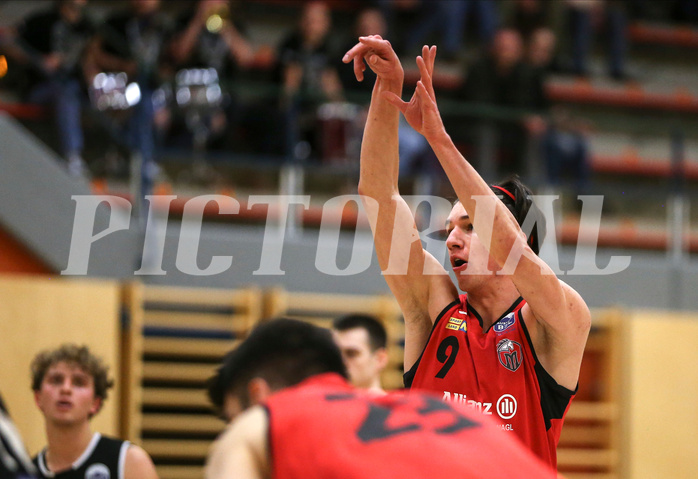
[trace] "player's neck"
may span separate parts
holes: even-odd
[[[503,278],[506,281],[498,281],[480,289],[468,293],[468,304],[479,314],[482,319],[483,325],[483,330],[488,330],[491,325],[495,322],[510,308],[513,303],[520,295],[518,291],[511,280]]]
[[[67,426],[47,425],[47,437],[46,464],[50,471],[57,472],[68,469],[83,454],[92,439],[93,435],[88,423]]]
[[[380,383],[380,378],[377,378],[373,380],[371,384],[366,390],[373,394],[380,395],[386,394]]]

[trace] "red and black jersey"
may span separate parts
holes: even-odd
[[[272,477],[276,479],[363,479],[371,477],[392,479],[439,477],[447,478],[466,477],[474,479],[521,478],[555,478],[555,473],[529,451],[514,437],[504,433],[488,419],[462,405],[444,403],[439,396],[426,393],[398,392],[380,396],[354,389],[337,374],[324,374],[313,377],[294,387],[285,389],[271,396],[265,405],[269,416],[269,441]]]
[[[464,403],[498,420],[502,429],[513,432],[537,455],[553,467],[557,465],[556,452],[564,417],[575,393],[559,385],[545,370],[538,361],[521,313],[525,301],[520,297],[501,318],[485,332],[480,316],[468,305],[466,294],[450,305],[438,316],[424,351],[412,369],[405,374],[405,385],[415,390],[433,391],[439,394],[444,401]]]

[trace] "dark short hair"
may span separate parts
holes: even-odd
[[[238,347],[227,354],[217,372],[208,382],[208,396],[214,406],[221,410],[226,395],[231,393],[238,397],[245,408],[251,403],[246,389],[249,381],[258,377],[267,381],[272,389],[276,390],[295,385],[314,375],[332,372],[347,378],[347,372],[340,352],[333,339],[330,331],[301,321],[285,318],[279,318],[264,322],[255,328],[251,333]]]
[[[387,344],[387,333],[382,323],[372,316],[363,314],[349,314],[336,318],[333,322],[333,329],[340,331],[346,331],[352,329],[359,328],[364,329],[368,334],[371,351],[375,351],[382,348],[386,348]]]
[[[95,395],[103,401],[107,398],[108,389],[113,386],[113,380],[109,379],[108,374],[108,367],[103,363],[102,359],[92,354],[87,346],[79,346],[75,344],[66,343],[53,350],[46,350],[41,352],[35,356],[31,364],[32,388],[35,391],[39,391],[44,378],[49,368],[57,363],[62,362],[75,365],[84,371],[93,378]]]
[[[534,215],[535,222],[531,231],[527,236],[527,241],[529,246],[535,254],[539,254],[540,248],[545,235],[546,227],[546,221],[544,216],[537,206],[533,202],[531,197],[532,191],[522,182],[518,176],[515,175],[491,187],[492,191],[497,195],[513,215],[519,225],[522,226],[526,217],[530,214]],[[502,189],[506,190],[509,194],[502,191]]]

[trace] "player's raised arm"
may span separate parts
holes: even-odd
[[[363,78],[363,73],[367,64],[377,75],[362,142],[359,189],[372,229],[378,260],[387,282],[402,310],[406,324],[405,368],[409,368],[417,359],[426,343],[433,320],[444,307],[457,298],[457,292],[444,269],[430,254],[423,250],[411,211],[398,190],[399,157],[398,152],[398,132],[399,112],[393,108],[384,95],[389,94],[399,97],[402,91],[404,75],[402,66],[390,43],[379,36],[360,37],[359,43],[346,53],[343,59],[345,63],[353,61],[355,74],[360,82]]]

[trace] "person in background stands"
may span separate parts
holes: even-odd
[[[485,106],[492,112],[488,116],[476,118],[471,122],[475,131],[475,152],[478,168],[484,178],[489,181],[523,171],[525,164],[525,156],[526,150],[523,146],[526,140],[526,131],[517,110],[527,107],[528,101],[528,85],[522,38],[516,30],[506,28],[498,31],[495,36],[492,45],[483,56],[468,66],[465,82],[453,94],[454,99]]]
[[[126,72],[129,82],[135,82],[139,87],[140,99],[133,107],[124,132],[130,149],[139,154],[142,162],[141,175],[141,196],[150,194],[159,170],[155,156],[155,106],[153,94],[156,89],[172,72],[168,62],[166,46],[172,32],[172,27],[166,16],[160,12],[160,0],[129,0],[127,9],[117,12],[108,18],[91,43],[89,49],[89,57],[96,70],[104,72]]]
[[[186,10],[178,18],[170,47],[170,55],[177,69],[214,69],[217,73],[221,88],[225,94],[220,105],[199,114],[204,117],[199,121],[208,133],[207,143],[209,147],[225,146],[226,137],[234,137],[242,115],[242,105],[231,84],[246,70],[252,65],[255,57],[254,51],[247,38],[246,26],[242,21],[237,10],[238,5],[231,0],[200,0],[191,8]],[[190,124],[189,129],[195,129]]]
[[[42,11],[24,20],[4,46],[9,56],[27,67],[28,80],[25,98],[28,102],[48,105],[52,107],[62,153],[67,163],[68,172],[73,176],[80,177],[87,173],[83,158],[84,139],[81,118],[83,107],[88,104],[88,99],[85,78],[90,72],[84,70],[83,60],[87,45],[94,32],[94,26],[84,14],[87,0],[55,0],[51,9],[47,11]]]
[[[283,41],[278,49],[279,73],[281,85],[281,111],[285,114],[286,150],[288,156],[297,160],[318,159],[321,141],[317,136],[317,109],[323,102],[343,100],[343,92],[334,61],[334,53],[330,43],[331,13],[327,3],[320,1],[311,1],[304,5],[299,21],[298,28]]]

